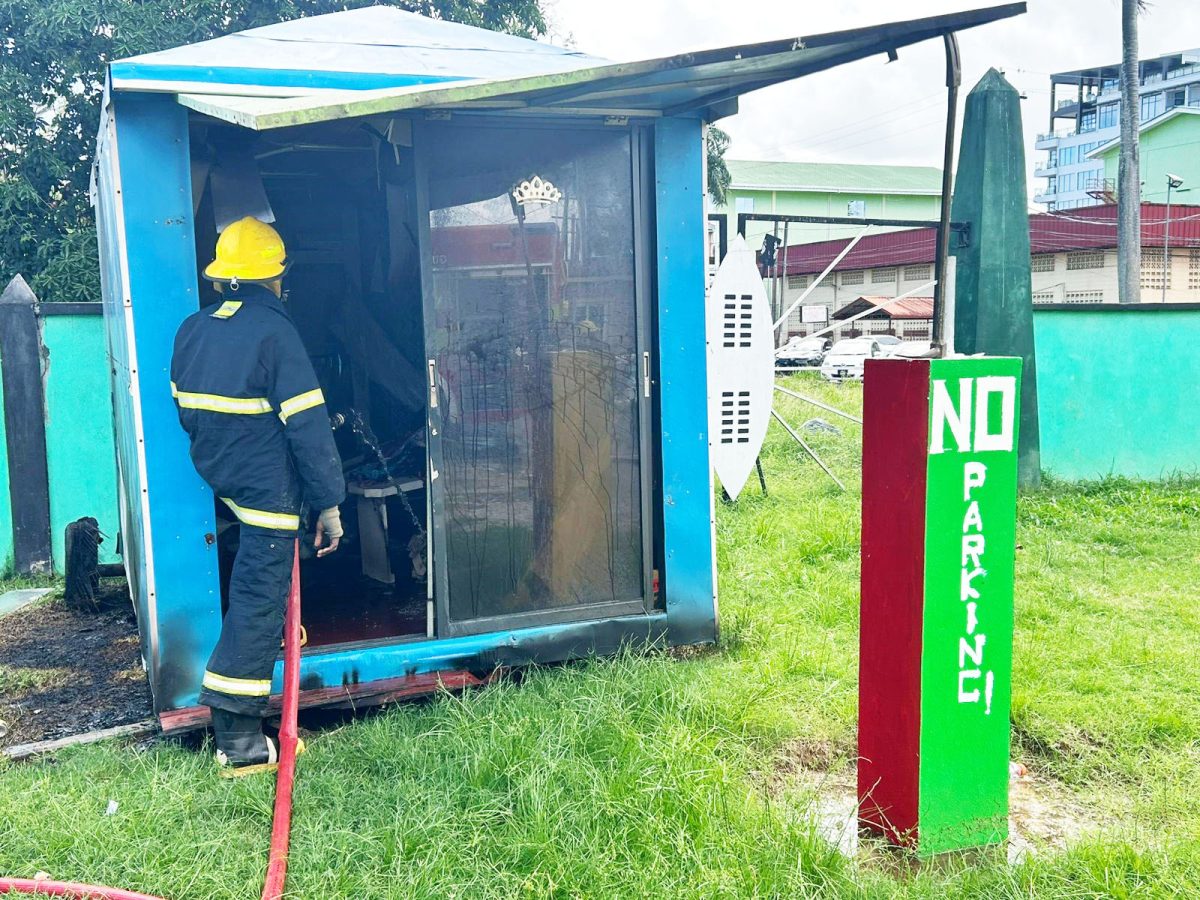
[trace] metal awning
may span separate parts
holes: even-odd
[[[1026,3],[1018,2],[988,8],[786,40],[736,46],[635,62],[611,64],[505,79],[485,79],[362,90],[329,92],[304,97],[276,98],[180,93],[178,102],[195,111],[256,131],[410,110],[496,109],[620,116],[702,115],[711,120],[735,112],[738,95],[880,53],[894,57],[899,48],[1026,12]]]

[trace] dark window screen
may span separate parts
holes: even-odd
[[[641,387],[636,320],[630,135],[625,131],[474,128],[438,127],[429,169],[432,320],[429,338],[440,390],[442,508],[450,614],[453,621],[640,599],[644,593],[638,407]]]

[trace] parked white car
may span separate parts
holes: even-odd
[[[900,338],[894,335],[886,334],[870,335],[879,345],[883,355],[888,356],[894,355],[903,342]]]
[[[891,352],[891,356],[903,358],[924,358],[928,356],[933,343],[929,340],[914,340],[902,342]]]
[[[804,337],[794,336],[782,347],[776,351],[776,366],[785,368],[806,367],[818,367],[831,346],[831,341],[825,337]]]
[[[863,378],[865,359],[884,356],[878,341],[872,338],[864,337],[840,340],[828,352],[820,368],[821,375],[827,380],[834,381],[859,380]]]

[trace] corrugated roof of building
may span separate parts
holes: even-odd
[[[1080,250],[1116,248],[1117,243],[1117,206],[1113,204],[1079,208],[1065,212],[1032,214],[1029,218],[1031,253],[1037,254]],[[863,237],[835,267],[836,271],[844,271],[906,265],[934,263],[936,248],[935,228],[922,228],[897,231]],[[777,250],[776,259],[782,264],[786,258],[786,274],[810,274],[822,272],[846,246],[849,238],[829,241],[791,245],[786,249]],[[1200,206],[1172,204],[1170,241],[1173,248],[1200,248]],[[1164,204],[1142,203],[1142,243],[1148,247],[1163,247],[1165,234],[1166,208]]]
[[[730,159],[725,161],[731,176],[731,188],[745,190],[783,190],[800,191],[811,190],[841,193],[866,193],[940,195],[941,187],[941,170],[935,167],[890,165],[868,165],[812,162],[792,162]]]
[[[914,296],[898,300],[884,296],[860,296],[832,314],[833,318],[839,320],[847,319],[864,312],[873,306],[877,312],[868,314],[863,318],[874,319],[883,318],[900,320],[931,319],[933,314],[934,297],[922,296]]]

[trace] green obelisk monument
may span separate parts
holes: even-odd
[[[968,224],[967,246],[957,250],[954,329],[954,350],[959,353],[1022,358],[1018,467],[1019,485],[1024,488],[1037,486],[1040,481],[1040,447],[1030,266],[1028,201],[1019,94],[996,69],[990,69],[967,96],[952,211],[952,220]]]

